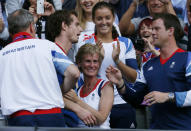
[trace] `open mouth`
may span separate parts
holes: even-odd
[[[91,8],[93,5],[93,3],[89,2],[87,3],[86,3],[83,5],[87,8]]]
[[[146,35],[144,36],[142,37],[144,38],[148,38],[152,35]]]

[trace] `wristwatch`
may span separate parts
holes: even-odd
[[[169,100],[170,102],[174,102],[175,100],[175,96],[173,92],[170,92],[168,95]]]

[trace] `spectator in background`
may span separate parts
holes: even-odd
[[[18,9],[21,9],[22,8],[24,3],[30,5],[28,2],[30,1],[27,0],[27,3],[25,3],[25,0],[6,0],[6,7],[8,14],[9,14]],[[50,2],[50,3],[54,5],[56,11],[57,10],[61,10],[62,8],[62,1],[65,1],[63,0],[53,0],[48,2]],[[23,8],[27,9],[30,7],[25,7]]]
[[[110,65],[112,65],[119,68],[128,79],[129,82],[134,82],[136,78],[137,73],[136,72],[137,66],[135,52],[133,45],[130,39],[123,37],[119,37],[119,35],[117,31],[113,25],[115,13],[113,8],[109,3],[103,2],[98,2],[94,7],[92,11],[92,20],[94,21],[95,25],[95,35],[86,40],[78,45],[80,47],[85,44],[88,43],[96,44],[101,45],[100,47],[104,56],[104,58],[98,74],[99,78],[103,79],[107,79],[106,76],[105,72],[106,68]],[[136,126],[135,114],[135,110],[128,104],[124,101],[121,98],[118,93],[116,88],[114,88],[114,105],[113,105],[110,117],[110,124],[111,128],[135,128]],[[115,56],[119,52],[120,52],[119,56]]]
[[[120,20],[123,15],[129,8],[129,7],[133,0],[107,0],[105,1],[109,1],[114,7],[117,13],[117,15],[119,19]],[[149,15],[149,14],[148,10],[146,6],[146,2],[142,3],[144,4],[139,4],[136,10],[133,15],[133,19],[135,16],[135,18],[137,17],[141,17],[141,18]]]
[[[127,35],[132,39],[134,39],[134,35],[133,34],[137,32],[139,25],[142,19],[145,19],[143,18],[138,17],[136,18],[131,18],[133,17],[133,13],[136,11],[137,5],[139,3],[141,3],[145,1],[146,0],[139,0],[139,1],[137,4],[137,1],[135,0],[133,0],[129,8],[123,16],[119,23],[120,31],[121,31],[123,35],[127,36]],[[157,13],[170,13],[176,15],[175,10],[174,12],[173,6],[171,0],[147,0],[147,7],[149,11],[150,16],[146,16],[151,18]],[[187,50],[187,43],[188,39],[187,35],[183,32],[182,33],[181,31],[182,35],[177,42],[178,46],[184,50]],[[182,27],[183,30],[185,26],[183,20],[179,19],[181,23]]]
[[[147,62],[143,67],[141,71],[138,75],[137,79],[133,88],[129,88],[129,85],[124,86],[124,80],[123,80],[119,70],[112,67],[107,68],[107,78],[116,84],[120,93],[124,99],[132,104],[141,104],[150,106],[152,118],[150,128],[155,129],[167,129],[186,130],[190,130],[191,128],[190,124],[191,120],[191,104],[190,100],[191,84],[191,56],[190,52],[186,52],[179,48],[176,44],[176,40],[181,30],[181,26],[179,21],[177,17],[171,14],[165,14],[159,14],[154,17],[152,25],[153,29],[154,45],[160,49],[160,56],[154,58]],[[121,85],[124,87],[120,89]]]
[[[137,6],[138,3],[139,4],[143,3],[146,0],[139,0],[139,2],[137,3],[137,0],[133,0],[129,8],[122,17],[119,24],[120,32],[121,30],[122,35],[131,35],[137,31],[140,23],[143,18],[137,17],[138,18],[133,18],[133,14],[135,13]],[[176,15],[175,11],[174,10],[172,5],[171,0],[148,0],[147,3],[147,7],[149,11],[149,17],[153,17],[155,13],[160,13],[164,12],[169,13]]]
[[[8,125],[13,126],[36,126],[65,127],[65,119],[62,113],[62,108],[64,108],[63,95],[69,90],[74,87],[77,80],[80,74],[78,69],[68,58],[63,52],[56,44],[46,40],[35,39],[35,31],[34,20],[33,15],[28,12],[29,11],[23,9],[19,9],[9,15],[8,19],[9,31],[13,38],[13,42],[1,50],[0,55],[0,71],[1,75],[0,84],[0,90],[1,106],[3,115],[8,116]],[[60,85],[58,81],[58,73],[62,76],[63,80]],[[72,43],[71,38],[68,42]],[[69,37],[73,38],[73,35]]]
[[[142,64],[146,62],[152,58],[156,56],[159,56],[160,54],[160,53],[157,48],[155,48],[153,44],[152,27],[152,19],[150,18],[147,18],[143,19],[139,25],[138,31],[137,38],[135,41],[134,46],[136,50],[137,60],[141,59],[139,63],[139,66],[140,68]]]
[[[78,17],[80,22],[81,28],[82,26],[83,31],[81,35],[82,38],[79,39],[79,42],[83,41],[85,35],[86,36],[93,34],[95,25],[92,20],[92,9],[96,3],[100,1],[101,0],[78,0],[77,3],[76,8],[76,12],[78,12]]]
[[[142,65],[152,58],[153,58],[160,55],[159,49],[154,47],[153,43],[152,28],[152,19],[150,18],[144,18],[139,25],[137,36],[137,38],[134,43],[134,45],[136,52],[136,57],[139,69],[141,69]],[[150,111],[149,113],[146,107],[141,105],[136,108],[137,124],[139,129],[140,128],[144,128],[146,122],[145,121],[146,118],[150,118]],[[143,116],[144,117],[139,117],[139,116]],[[148,120],[147,123],[149,123]],[[142,124],[143,123],[145,124]],[[148,128],[148,125],[147,126]]]
[[[41,39],[41,38],[44,39],[45,39],[45,25],[47,20],[47,16],[48,16],[54,13],[55,11],[54,7],[53,2],[52,0],[45,0],[44,5],[44,14],[37,14],[37,0],[25,0],[24,5],[23,3],[23,8],[29,10],[30,13],[33,14],[36,26],[37,31],[36,29],[36,31],[37,37]]]

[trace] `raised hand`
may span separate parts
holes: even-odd
[[[44,9],[44,14],[41,15],[43,16],[48,16],[54,13],[55,11],[55,10],[52,4],[48,2],[44,2],[44,7],[45,11]]]
[[[153,38],[151,37],[147,38],[149,39],[143,38],[142,39],[144,40],[145,44],[145,48],[144,53],[146,53],[150,52],[154,54],[155,56],[159,56],[160,54],[160,52],[159,51],[155,49],[154,45],[152,44]]]
[[[120,63],[118,62],[119,60],[120,48],[120,44],[118,39],[117,42],[117,48],[113,43],[113,48],[112,57],[116,64]]]
[[[104,58],[105,52],[103,47],[102,42],[101,40],[97,40],[96,43],[96,45],[100,48],[102,57]]]
[[[41,16],[37,14],[36,11],[36,4],[35,6],[34,4],[29,7],[29,12],[33,15],[34,19],[35,24],[37,21],[40,17]]]
[[[122,73],[121,72],[119,69],[115,68],[111,65],[108,67],[107,66],[106,73],[106,77],[114,84],[120,87],[122,85],[123,85]]]

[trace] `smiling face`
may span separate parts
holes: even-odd
[[[80,0],[80,5],[84,12],[87,13],[91,13],[93,8],[95,4],[99,2],[99,0]]]
[[[114,16],[111,11],[111,10],[105,7],[101,7],[103,8],[100,8],[95,11],[95,15],[93,19],[94,22],[96,26],[96,30],[98,35],[101,35],[112,34],[112,28],[114,20]]]
[[[147,38],[152,36],[152,25],[148,25],[147,27],[147,25],[143,23],[143,24],[140,28],[140,37],[143,38]]]
[[[157,19],[153,21],[152,25],[153,29],[152,33],[154,41],[153,42],[155,46],[160,48],[164,44],[168,41],[169,35],[169,29],[166,29],[164,25],[164,23],[162,19]]]
[[[148,9],[150,13],[150,14],[161,13],[162,13],[166,11],[165,4],[163,3],[159,0],[148,0],[147,5]]]
[[[99,56],[96,52],[96,54],[84,54],[83,57],[82,61],[77,65],[81,68],[82,74],[83,72],[84,76],[89,77],[96,77],[98,73],[99,68],[100,68]]]

